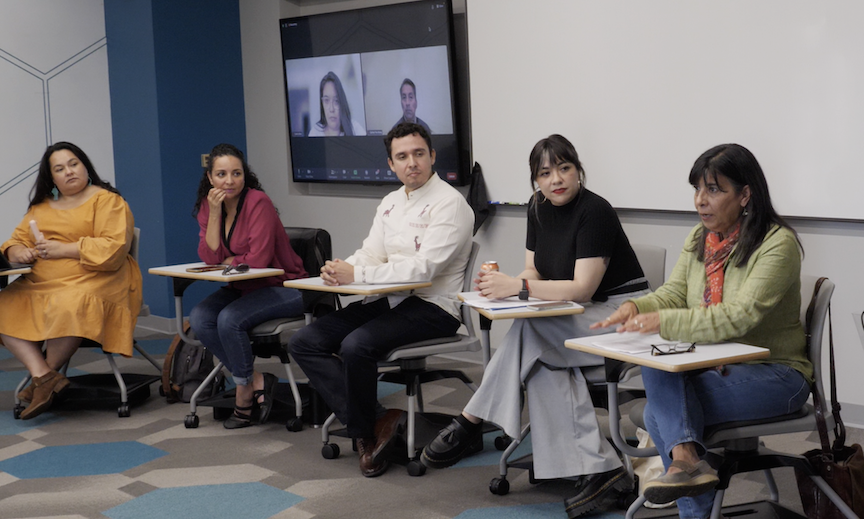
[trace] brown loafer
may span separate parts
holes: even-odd
[[[33,398],[33,394],[35,387],[35,385],[31,378],[31,383],[17,394],[18,400],[26,402],[31,402]]]
[[[397,409],[390,409],[380,418],[376,422],[374,430],[376,441],[372,455],[372,459],[376,462],[380,461],[381,456],[386,447],[389,445],[396,435],[404,430],[404,425],[407,420],[407,412]]]
[[[30,405],[21,413],[20,418],[24,420],[30,419],[35,417],[49,409],[55,396],[62,393],[70,384],[69,380],[63,375],[56,371],[52,371],[41,377],[33,377],[33,396]]]
[[[389,467],[389,461],[385,460],[377,463],[373,458],[372,453],[376,444],[376,438],[360,438],[356,440],[361,472],[365,477],[375,477],[384,473]]]

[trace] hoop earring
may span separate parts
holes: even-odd
[[[56,186],[56,185],[52,188],[51,193],[53,196],[53,200],[57,201],[59,198],[59,192]]]
[[[88,177],[88,186],[91,186],[92,184],[92,178]]]

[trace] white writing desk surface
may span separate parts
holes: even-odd
[[[523,306],[511,308],[492,310],[469,305],[474,310],[480,314],[481,342],[484,368],[491,358],[491,341],[490,337],[491,321],[507,319],[551,317],[558,316],[580,314],[584,312],[584,307],[575,303],[570,307],[544,310],[529,310],[526,305],[533,301],[529,301]],[[486,299],[478,291],[461,292],[457,295],[460,300],[466,303],[473,300]],[[542,302],[540,299],[535,302]]]
[[[569,307],[544,310],[532,310],[527,308],[527,304],[538,303],[542,303],[544,300],[532,300],[525,302],[519,306],[514,308],[494,309],[489,309],[468,305],[485,317],[490,320],[545,317],[580,314],[584,312],[584,306],[574,303]],[[457,295],[460,300],[466,303],[473,300],[486,299],[478,292],[461,292]]]
[[[194,282],[199,280],[221,282],[240,281],[282,275],[285,270],[273,268],[250,268],[248,272],[223,275],[221,270],[216,270],[204,272],[187,272],[187,268],[200,267],[208,264],[202,262],[149,268],[148,273],[172,278],[175,301],[175,317],[178,333],[183,340],[189,344],[201,345],[200,341],[191,338],[184,332],[182,299],[185,289]]]
[[[32,270],[31,267],[21,267],[19,268],[12,268],[5,270],[0,271],[0,276],[22,275],[31,273]]]
[[[227,282],[254,279],[282,275],[285,270],[273,268],[250,268],[248,272],[242,273],[232,273],[228,275],[223,275],[221,270],[217,270],[205,272],[187,272],[186,269],[196,267],[201,267],[207,264],[199,261],[194,263],[149,268],[148,273],[156,275],[193,280],[201,280],[223,282]]]
[[[594,344],[605,337],[613,337],[617,333],[608,334],[570,339],[565,342],[565,347],[616,360],[671,372],[680,372],[706,368],[766,358],[770,357],[770,349],[737,343],[703,344],[697,343],[693,352],[664,355],[652,355],[651,352],[631,353],[620,351],[614,351]],[[659,343],[669,343],[657,335],[653,335]]]
[[[323,280],[319,277],[306,278],[284,281],[283,286],[290,288],[323,292],[328,292],[349,295],[376,295],[410,290],[432,286],[431,282],[398,283],[378,284],[353,283],[346,285],[339,285],[335,286],[325,285]]]
[[[23,275],[28,274],[32,271],[30,267],[21,267],[19,268],[11,268],[0,272],[0,289],[6,288],[8,284],[8,276]]]

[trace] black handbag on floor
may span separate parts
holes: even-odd
[[[819,474],[838,495],[860,517],[864,517],[864,454],[859,444],[845,446],[846,432],[840,413],[840,405],[837,400],[830,302],[828,309],[829,331],[830,377],[832,414],[835,422],[834,430],[835,442],[830,444],[826,421],[820,398],[815,393],[813,398],[818,430],[821,442],[821,449],[814,449],[804,454],[812,466],[815,473]],[[803,471],[796,469],[796,477],[804,511],[809,519],[841,519],[845,517],[839,510]],[[819,278],[814,294],[814,300],[819,290],[819,286],[824,278]],[[814,392],[821,392],[822,388],[814,387]],[[808,314],[813,310],[812,302]]]

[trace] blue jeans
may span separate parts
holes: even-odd
[[[643,414],[647,430],[657,447],[665,467],[670,465],[673,446],[694,441],[701,457],[706,450],[702,442],[704,427],[726,422],[767,418],[795,412],[803,406],[810,393],[809,382],[794,368],[779,364],[727,364],[722,373],[716,369],[679,373],[673,373],[642,367],[642,376],[648,401]],[[714,495],[712,491],[695,497],[678,499],[679,516],[683,519],[703,519],[710,516]]]
[[[392,309],[385,297],[366,304],[356,302],[341,310],[324,316],[293,334],[290,343],[290,352],[309,380],[311,385],[320,395],[344,425],[352,438],[373,438],[377,404],[377,388],[378,362],[399,346],[418,341],[453,336],[462,323],[444,310],[415,296],[410,296]]]
[[[230,371],[236,384],[245,386],[251,383],[254,359],[248,334],[251,329],[262,323],[276,318],[297,316],[303,314],[303,303],[301,294],[298,290],[281,287],[265,287],[243,295],[239,291],[226,286],[206,298],[193,308],[190,314],[190,325],[196,336]]]

